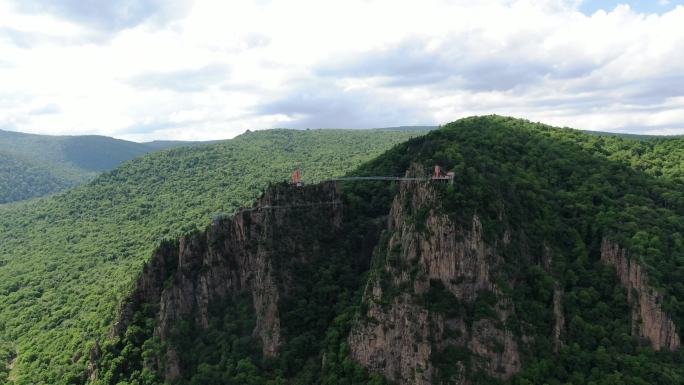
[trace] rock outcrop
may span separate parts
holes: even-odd
[[[521,369],[520,355],[514,334],[503,325],[514,310],[512,301],[504,296],[492,277],[490,272],[501,262],[494,247],[483,240],[482,225],[475,215],[469,225],[457,224],[447,216],[440,213],[433,184],[419,182],[403,183],[399,194],[394,200],[384,237],[386,244],[380,244],[376,255],[382,262],[373,272],[363,299],[368,309],[357,322],[349,338],[352,357],[362,365],[400,384],[432,384],[436,378],[463,383],[472,372],[482,372],[498,379],[506,379]],[[451,297],[449,303],[440,308],[430,301],[430,292],[439,291],[437,297]],[[468,314],[467,309],[477,302],[489,309],[488,314]],[[467,350],[469,358],[461,359],[452,352]],[[440,371],[440,362],[446,362],[450,368],[450,374]]]
[[[176,351],[173,342],[183,321],[189,321],[199,330],[210,328],[210,309],[225,300],[239,298],[251,302],[255,324],[253,332],[265,357],[276,357],[288,338],[287,301],[299,298],[291,293],[301,275],[301,268],[319,261],[326,265],[333,254],[343,259],[343,265],[355,258],[363,261],[362,271],[367,271],[370,251],[375,245],[374,257],[364,292],[361,310],[347,338],[352,359],[372,372],[379,373],[397,385],[445,383],[469,384],[474,377],[489,377],[505,381],[522,369],[521,351],[531,340],[519,326],[515,331],[510,328],[519,322],[513,300],[507,295],[520,277],[503,275],[516,262],[502,259],[513,241],[523,239],[522,233],[504,224],[503,214],[499,214],[500,233],[486,236],[480,216],[448,215],[441,211],[437,182],[403,181],[387,215],[374,218],[370,237],[357,249],[351,250],[347,231],[358,224],[358,219],[344,218],[339,190],[333,182],[301,188],[281,184],[270,188],[253,208],[243,210],[232,217],[215,220],[205,231],[184,236],[180,240],[163,242],[145,267],[111,332],[111,338],[124,337],[137,312],[150,303],[155,319],[154,334],[162,343],[162,355],[149,366],[169,383],[184,376],[183,351]],[[603,240],[601,260],[616,269],[620,281],[626,288],[632,311],[632,333],[649,341],[655,349],[675,350],[681,346],[673,321],[661,310],[663,296],[651,287],[642,267],[629,259],[625,250],[608,240]],[[563,286],[556,282],[547,304],[554,314],[547,331],[556,353],[561,350],[566,333]],[[529,261],[538,265],[553,277],[552,248],[541,244],[539,260],[530,256]],[[100,347],[97,343],[91,354],[85,379],[96,379]],[[378,238],[378,223],[384,223],[384,229]],[[522,254],[531,254],[523,241]],[[420,174],[419,168],[414,168],[409,174]]]
[[[660,304],[663,302],[663,295],[649,285],[647,275],[641,266],[629,257],[626,250],[610,240],[603,238],[601,252],[601,260],[606,264],[615,268],[620,281],[627,291],[627,299],[632,309],[632,333],[648,341],[655,350],[667,349],[672,351],[680,348],[681,342],[674,323],[663,310]]]
[[[554,352],[558,352],[563,345],[563,341],[565,326],[565,318],[563,308],[563,293],[561,289],[557,283],[556,283],[554,287],[553,296],[553,310],[554,318],[553,335]]]
[[[565,316],[563,308],[563,291],[557,280],[554,284],[552,305],[553,307],[553,320],[554,318],[552,336],[554,351],[557,354],[563,345],[563,340],[565,332]],[[542,265],[547,274],[552,274],[552,268],[553,260],[551,248],[547,245],[545,245],[543,250],[542,261]]]
[[[214,221],[205,232],[199,232],[183,237],[177,242],[164,242],[144,270],[112,331],[112,337],[123,335],[131,321],[133,313],[143,304],[158,304],[154,333],[163,342],[174,334],[180,320],[189,320],[202,329],[208,327],[210,305],[222,299],[248,293],[252,298],[256,323],[253,333],[261,342],[262,353],[266,356],[276,356],[283,341],[278,307],[283,295],[287,295],[290,269],[294,263],[303,263],[324,256],[331,246],[327,240],[333,239],[342,222],[342,212],[339,194],[333,182],[299,188],[283,185],[271,187],[253,208],[243,210],[232,217]],[[182,363],[171,345],[167,345],[164,358],[159,365],[165,380],[170,381],[182,375]]]

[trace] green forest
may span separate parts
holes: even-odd
[[[30,134],[0,130],[0,204],[38,197],[65,190],[91,180],[101,172],[115,168],[123,162],[153,151],[190,144],[192,142],[159,141],[144,143],[138,143],[102,136],[89,135],[79,136],[55,136]]]
[[[680,352],[657,352],[631,334],[627,294],[612,270],[599,261],[601,240],[606,236],[624,246],[649,275],[650,283],[665,295],[663,307],[682,331],[684,316],[684,138],[637,138],[592,134],[504,117],[490,116],[461,119],[422,136],[410,131],[273,131],[249,133],[219,144],[169,150],[144,156],[67,193],[34,201],[0,206],[0,352],[14,369],[0,375],[0,384],[81,384],[89,349],[109,330],[120,304],[146,261],[157,247],[174,247],[177,236],[204,228],[213,217],[220,220],[259,195],[271,181],[286,180],[294,167],[301,168],[308,183],[339,175],[403,175],[415,162],[427,168],[437,164],[456,173],[454,183],[438,185],[439,209],[461,224],[476,214],[482,219],[485,239],[494,243],[508,228],[515,228],[511,243],[499,251],[505,263],[496,275],[515,284],[503,286],[516,307],[515,318],[509,321],[521,348],[523,370],[508,381],[515,385],[684,384],[684,355]],[[292,301],[280,303],[285,325],[291,325],[286,344],[277,358],[265,359],[251,333],[255,317],[248,301],[240,297],[214,305],[209,330],[200,333],[191,323],[183,324],[175,342],[184,348],[184,361],[192,371],[177,382],[189,384],[384,384],[384,378],[368,373],[350,359],[346,336],[363,306],[361,299],[366,277],[382,264],[380,253],[368,265],[348,263],[368,232],[379,231],[398,187],[394,182],[343,182],[342,187],[348,224],[344,232],[347,252],[299,269]],[[104,342],[100,384],[160,384],[148,361],[162,348],[152,335],[154,308],[142,308],[122,340]],[[467,368],[472,384],[499,384],[503,382],[474,371],[468,350],[446,350],[431,358],[442,375],[436,382],[450,383],[449,369],[458,364]],[[564,290],[565,344],[556,353],[550,335],[553,320],[552,297],[555,284]],[[458,307],[457,299],[437,289],[425,298],[433,311],[447,313]],[[473,309],[463,309],[474,317],[491,317],[485,295]],[[540,267],[545,246],[552,250],[553,268],[548,271]]]
[[[501,237],[506,228],[515,228],[518,236],[502,252],[507,264],[500,277],[515,278],[515,285],[508,290],[515,302],[517,319],[513,323],[521,340],[533,337],[524,352],[523,371],[509,381],[514,384],[663,384],[684,383],[683,353],[655,352],[630,334],[630,314],[625,291],[618,283],[613,269],[603,266],[599,260],[601,241],[605,236],[624,245],[649,274],[650,282],[665,294],[664,308],[680,330],[684,324],[683,290],[684,268],[684,185],[684,138],[662,138],[648,139],[590,135],[570,129],[560,129],[516,119],[493,116],[460,120],[428,135],[401,145],[357,170],[361,175],[401,172],[417,161],[425,165],[438,164],[456,173],[454,185],[441,188],[441,208],[456,220],[466,222],[475,213],[481,218],[486,237],[492,241]],[[555,354],[549,332],[552,328],[552,297],[554,282],[559,282],[565,294],[566,344]],[[353,195],[361,194],[360,203],[371,202],[365,211],[383,206],[367,197],[393,196],[392,186],[354,187]],[[442,368],[469,360],[461,352],[447,352],[438,358]],[[547,272],[540,267],[544,246],[552,247],[553,271]],[[498,383],[493,379],[476,375],[477,383]]]
[[[684,384],[684,355],[680,352],[657,352],[632,335],[625,289],[618,282],[613,269],[599,262],[600,241],[606,236],[626,246],[648,272],[651,283],[666,295],[663,306],[680,329],[684,323],[684,311],[678,299],[684,297],[680,283],[684,277],[684,246],[680,240],[684,229],[684,192],[682,186],[684,142],[681,138],[649,139],[594,135],[507,118],[496,116],[459,120],[429,134],[404,142],[353,171],[351,176],[401,175],[415,162],[427,168],[436,163],[456,173],[454,184],[437,185],[440,201],[437,209],[465,224],[475,213],[482,219],[486,239],[493,243],[508,228],[516,228],[511,244],[500,251],[506,262],[498,277],[516,284],[504,288],[515,304],[516,316],[508,321],[522,347],[523,370],[507,382],[517,385],[540,384]],[[188,322],[173,343],[182,346],[189,375],[177,381],[182,384],[384,384],[385,379],[368,373],[350,359],[346,337],[362,306],[361,297],[367,274],[383,265],[378,253],[370,266],[351,264],[363,237],[387,212],[398,187],[394,182],[343,182],[346,215],[352,218],[343,234],[348,243],[343,255],[300,268],[293,301],[281,303],[281,310],[294,329],[276,360],[263,358],[253,336],[254,310],[244,297],[215,305],[209,330],[199,330]],[[142,310],[122,341],[109,341],[102,362],[101,384],[161,384],[158,374],[142,365],[162,349],[152,334],[154,308]],[[501,384],[503,382],[473,370],[473,355],[467,350],[445,350],[431,357],[441,376],[434,383],[450,383],[450,368],[464,363],[473,384]],[[438,287],[422,300],[435,312],[464,311],[473,318],[492,317],[491,302],[486,295],[471,308],[461,309],[458,299]],[[563,289],[566,326],[563,346],[556,352],[550,334],[553,320],[552,297],[556,283]],[[545,245],[553,251],[553,270],[547,271],[540,266]]]
[[[141,268],[161,239],[174,238],[197,227],[204,227],[214,217],[251,203],[269,182],[287,180],[294,168],[301,167],[306,181],[310,182],[346,173],[396,144],[423,133],[410,131],[360,130],[271,130],[244,134],[234,139],[214,144],[170,149],[146,155],[103,174],[90,183],[60,194],[30,201],[0,205],[0,354],[8,364],[0,374],[0,383],[29,384],[68,384],[80,381],[87,359],[87,353],[96,340],[107,333],[116,315],[118,304],[126,294]]]
[[[75,176],[50,166],[49,164],[28,160],[14,154],[0,151],[0,204],[26,199],[30,197],[45,195],[71,187],[78,183],[79,178]]]

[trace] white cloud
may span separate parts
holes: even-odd
[[[0,0],[0,128],[51,134],[96,133],[137,140],[162,139],[211,139],[231,137],[247,129],[329,126],[348,127],[443,123],[472,114],[500,113],[585,129],[642,132],[684,133],[684,28],[684,6],[662,14],[638,13],[626,5],[587,16],[577,11],[578,1],[487,0],[477,1],[344,0],[232,1],[205,0],[168,2],[148,1],[134,13],[121,13],[128,1],[106,7],[101,17],[119,17],[116,23],[106,22],[79,8],[79,2],[69,1],[61,8],[42,6],[43,1],[31,0],[31,10],[9,0]]]

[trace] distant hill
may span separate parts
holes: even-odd
[[[33,161],[17,155],[0,150],[0,203],[4,203],[10,201],[24,199],[24,197],[37,196],[43,195],[70,187],[72,183],[70,175],[60,174],[60,170],[53,167],[48,163]]]
[[[582,130],[582,132],[593,135],[604,136],[612,136],[619,137],[627,139],[644,140],[657,139],[680,138],[683,136],[679,135],[666,136],[662,135],[646,135],[640,134],[620,133],[612,132],[598,131]]]
[[[199,143],[203,144],[216,143],[220,141],[205,141],[201,142],[191,141],[182,141],[160,140],[156,140],[149,142],[144,142],[143,144],[150,148],[158,150],[174,147],[178,147],[181,146],[198,144]]]
[[[157,141],[146,143],[137,143],[104,136],[89,135],[85,136],[54,136],[30,134],[0,130],[0,204],[42,196],[66,189],[88,181],[101,172],[112,169],[124,162],[149,152],[177,146],[192,144],[194,142]]]
[[[380,128],[377,130],[399,131],[414,132],[419,131],[417,132],[423,131],[427,132],[435,129],[439,127],[435,126],[397,126],[395,127],[390,127]]]

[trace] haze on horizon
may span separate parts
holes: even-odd
[[[248,129],[325,127],[356,128],[441,124],[466,116],[496,113],[582,129],[645,134],[684,134],[684,0],[641,1],[513,0],[454,1],[362,0],[331,1],[295,0],[212,1],[208,0],[0,0],[0,129],[45,134],[101,134],[131,140],[198,140],[230,138]]]

